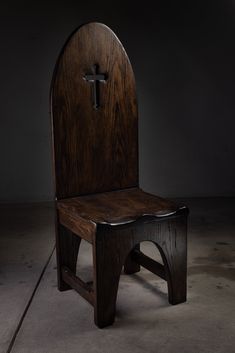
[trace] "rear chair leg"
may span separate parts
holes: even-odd
[[[62,267],[65,266],[69,268],[75,275],[76,269],[77,259],[81,238],[66,228],[58,222],[57,226],[56,243],[57,265],[57,271],[58,289],[61,291],[65,291],[71,289],[69,285],[63,281],[62,276]]]
[[[133,251],[135,250],[139,250],[140,252],[140,244],[137,244],[134,248],[128,255],[125,262],[124,267],[124,272],[127,274],[132,274],[136,273],[140,271],[140,265],[135,262],[132,257]]]

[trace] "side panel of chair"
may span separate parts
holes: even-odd
[[[137,248],[142,241],[151,241],[158,247],[164,263],[164,271],[168,287],[168,299],[171,304],[176,304],[186,302],[187,263],[187,219],[188,211],[184,209],[174,216],[159,220],[157,218],[146,216],[141,218],[135,222],[124,225],[113,227],[106,225],[100,225],[97,230],[97,235],[93,249],[94,257],[94,283],[95,297],[94,306],[95,322],[98,327],[104,327],[112,324],[115,318],[116,301],[119,281],[122,268],[125,264],[131,251]],[[133,272],[139,271],[137,267]]]
[[[127,55],[120,42],[112,31],[104,25],[97,23],[91,23],[81,27],[70,37],[60,55],[54,73],[51,90],[51,105],[54,145],[54,156],[56,195],[58,199],[71,197],[83,194],[88,194],[131,187],[138,185],[138,132],[137,105],[134,75]],[[92,73],[95,64],[97,74],[105,74],[105,82],[97,82],[99,93],[99,109],[94,109],[94,98],[93,83],[86,80],[85,76]]]

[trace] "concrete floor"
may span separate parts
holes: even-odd
[[[235,224],[235,198],[215,198],[213,199],[191,199],[185,200],[191,211],[188,239],[188,301],[183,304],[172,306],[168,304],[166,286],[164,281],[143,269],[140,273],[132,276],[122,275],[119,287],[117,306],[117,318],[114,326],[101,330],[94,325],[92,307],[76,293],[72,291],[61,293],[56,289],[56,268],[54,252],[50,258],[54,243],[53,224],[53,210],[49,205],[19,206],[1,206],[0,269],[0,353],[78,353],[92,352],[107,353],[127,352],[138,353],[142,352],[175,353],[235,353]],[[85,241],[81,247],[78,265],[80,274],[86,279],[91,278],[91,248]],[[155,258],[159,258],[157,250],[148,242],[142,244],[143,251]]]

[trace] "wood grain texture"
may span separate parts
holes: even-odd
[[[58,220],[60,224],[69,229],[75,234],[79,236],[83,239],[91,243],[93,242],[93,238],[96,231],[96,224],[93,222],[83,218],[78,215],[80,214],[71,214],[68,210],[64,209],[60,209],[58,213]]]
[[[98,23],[90,23],[80,27],[69,39],[60,54],[54,73],[51,89],[51,111],[54,140],[54,158],[56,193],[57,199],[136,186],[138,185],[138,142],[137,119],[137,105],[134,75],[127,55],[122,45],[113,32],[105,25]],[[100,73],[104,73],[107,78],[106,82],[99,84],[99,97],[100,107],[94,110],[93,99],[92,85],[83,78],[90,71],[94,65],[98,66]]]
[[[153,217],[143,217],[134,222],[114,227],[106,224],[97,226],[97,233],[93,247],[94,261],[94,286],[95,300],[94,313],[96,325],[101,328],[112,324],[115,318],[116,302],[118,286],[122,268],[129,254],[137,245],[143,241],[150,241],[154,243],[159,250],[164,264],[164,277],[166,278],[168,286],[168,299],[171,304],[177,304],[186,301],[187,259],[187,210],[183,209],[181,214],[171,216],[164,219]],[[151,265],[147,267],[154,267],[151,271],[157,268]]]
[[[161,218],[177,213],[180,209],[180,207],[174,203],[170,201],[145,192],[138,188],[132,188],[110,192],[101,193],[62,200],[57,202],[57,205],[59,212],[66,212],[66,213],[74,216],[79,223],[79,218],[86,220],[88,224],[104,224],[117,225],[132,222],[143,216],[150,215]]]
[[[186,297],[187,251],[187,223],[188,209],[184,206],[180,206],[170,201],[145,192],[139,188],[138,175],[138,149],[137,108],[134,75],[126,53],[114,33],[105,25],[97,23],[88,23],[74,32],[66,43],[59,57],[54,73],[51,89],[52,134],[54,149],[54,169],[56,192],[56,241],[58,276],[58,288],[63,291],[73,288],[94,306],[94,316],[96,325],[101,328],[110,325],[114,322],[119,278],[123,266],[125,273],[131,274],[139,271],[141,265],[167,281],[169,302],[173,304],[184,302]],[[76,274],[76,264],[81,238],[91,243],[93,251],[93,285],[83,282]],[[140,252],[140,243],[147,240],[154,243],[161,253],[164,267]],[[94,73],[101,82],[94,82]]]

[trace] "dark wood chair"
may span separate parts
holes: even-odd
[[[54,72],[51,89],[51,107],[56,205],[57,212],[56,229],[56,243],[58,274],[58,288],[62,291],[73,288],[93,306],[96,325],[101,328],[112,324],[114,320],[118,285],[122,267],[127,275],[138,272],[142,266],[166,280],[168,285],[169,301],[172,305],[186,301],[187,235],[187,221],[188,209],[184,206],[178,206],[172,202],[142,191],[139,187],[138,174],[138,133],[136,89],[132,68],[124,48],[114,33],[105,25],[98,23],[90,23],[82,26],[71,35],[60,53]],[[76,263],[81,239],[88,241],[93,247],[93,283],[85,283],[76,274]],[[139,250],[141,241],[152,241],[159,250],[163,260],[164,266],[148,257]]]

